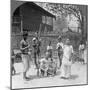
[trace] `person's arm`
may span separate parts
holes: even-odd
[[[51,50],[53,50],[53,46],[51,46]]]
[[[74,52],[73,47],[71,45],[72,51],[73,54]]]
[[[31,46],[29,45],[26,47],[22,48],[22,46],[20,46],[20,49],[23,50],[27,49]]]
[[[59,45],[57,43],[56,48],[57,50],[59,46]]]
[[[24,43],[25,42],[21,42],[20,45],[20,49],[23,50],[24,50],[30,47],[30,46],[29,43],[27,47],[23,47]]]
[[[49,46],[47,46],[47,51],[49,48]]]

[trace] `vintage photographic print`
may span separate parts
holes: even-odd
[[[87,85],[88,83],[88,6],[86,5],[82,5],[61,3],[41,2],[23,1],[15,0],[11,0],[11,60],[11,89],[27,89],[36,88],[53,87],[83,85]]]

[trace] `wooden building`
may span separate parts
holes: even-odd
[[[23,30],[27,30],[29,32],[34,32],[38,31],[39,32],[44,32],[42,33],[49,31],[53,31],[53,18],[54,18],[56,17],[49,12],[42,8],[36,4],[32,2],[25,2],[21,4],[20,3],[20,7],[19,4],[13,12],[12,17],[12,33],[19,33],[25,31]]]

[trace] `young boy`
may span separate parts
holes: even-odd
[[[56,48],[58,53],[59,63],[59,67],[61,67],[62,63],[63,50],[62,47],[63,47],[63,43],[61,41],[62,39],[59,35],[58,42]]]

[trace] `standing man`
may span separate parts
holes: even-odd
[[[37,47],[36,38],[33,38],[33,45],[32,43],[33,49],[34,61],[36,68],[38,68],[37,57]]]
[[[59,67],[61,67],[62,63],[63,50],[62,46],[63,48],[63,43],[61,42],[62,40],[61,36],[59,36],[58,41],[56,48],[58,53],[59,63]]]
[[[30,47],[27,41],[28,33],[27,32],[23,32],[23,38],[20,43],[20,47],[22,54],[22,59],[24,68],[23,73],[23,77],[25,80],[29,79],[26,75],[26,74],[29,69],[29,57],[28,52]]]
[[[40,51],[41,43],[40,34],[39,36],[38,32],[36,32],[35,35],[37,47],[37,54],[38,60],[40,57]]]
[[[38,33],[35,33],[35,37],[33,39],[33,45],[32,43],[33,48],[34,60],[37,71],[37,75],[39,75],[39,64],[40,54],[40,50],[41,42],[38,36]]]
[[[72,59],[71,61],[72,58],[73,48],[71,44],[70,45],[70,40],[68,39],[67,38],[66,43],[63,47],[63,56],[62,60],[61,73],[60,77],[63,78],[68,78],[66,79],[70,78],[71,72]]]

